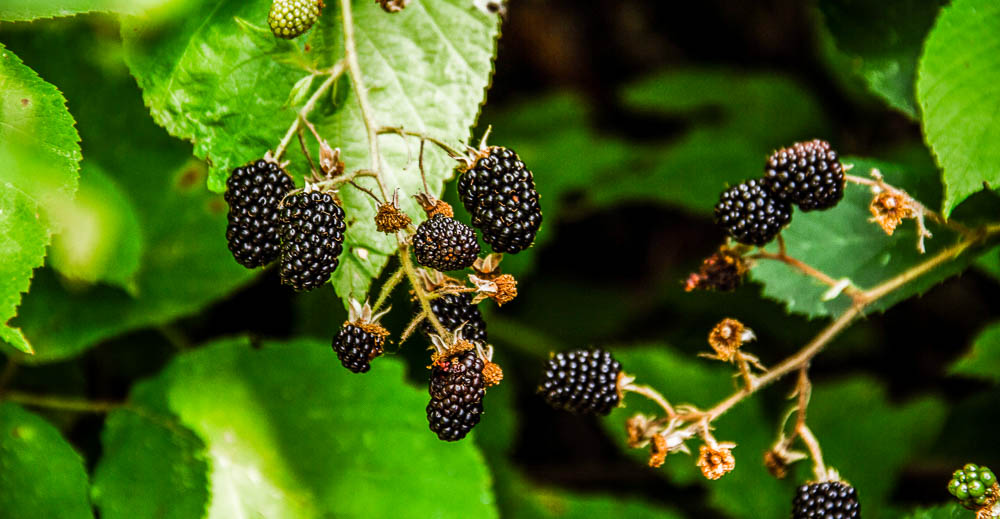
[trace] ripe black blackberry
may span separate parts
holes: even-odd
[[[430,429],[438,435],[439,439],[446,441],[455,441],[464,438],[473,427],[479,423],[483,410],[482,399],[485,393],[485,380],[483,376],[484,361],[478,357],[475,349],[469,349],[433,363],[429,386],[430,399],[426,411]]]
[[[832,209],[843,197],[845,182],[843,168],[838,155],[826,141],[815,139],[810,141],[795,143],[790,147],[777,150],[768,159],[762,184],[778,198],[795,204],[803,211]]]
[[[370,370],[372,360],[382,354],[387,333],[380,325],[378,330],[372,327],[359,326],[352,323],[345,323],[333,341],[333,348],[344,367],[355,373],[364,373]]]
[[[845,519],[860,519],[860,505],[856,491],[851,485],[841,481],[833,482],[816,483],[800,486],[793,501],[792,519],[824,519],[828,518]]]
[[[479,344],[486,344],[488,340],[486,323],[477,305],[472,304],[472,295],[468,293],[460,293],[458,294],[448,294],[430,301],[431,310],[445,329],[452,333],[464,324],[462,331],[462,339]],[[428,319],[421,324],[422,332],[428,336],[436,332]]]
[[[265,265],[277,259],[280,253],[279,205],[285,194],[294,189],[294,182],[276,163],[261,159],[234,169],[227,181],[227,187],[224,197],[229,207],[226,235],[228,246],[237,262],[249,269]]]
[[[421,223],[418,228],[413,238],[413,248],[418,263],[442,272],[463,269],[472,265],[477,258],[480,251],[480,247],[475,232],[472,228],[457,220],[441,214],[437,214]]]
[[[542,222],[542,213],[532,174],[519,159],[515,152],[506,148],[493,146],[485,150],[477,156],[473,165],[461,175],[458,182],[458,191],[464,206],[471,215],[473,226],[482,230],[484,241],[489,244],[495,252],[516,253],[531,246]]]
[[[607,415],[620,402],[620,396],[617,390],[617,381],[622,369],[620,364],[609,352],[599,349],[591,350],[575,350],[556,354],[547,362],[543,379],[538,389],[550,406],[577,414],[592,414]]]
[[[715,222],[722,227],[738,242],[749,245],[764,245],[774,239],[791,220],[792,208],[790,203],[779,199],[764,188],[759,180],[753,179],[729,188],[720,195],[720,199],[714,208]]]
[[[293,194],[287,197],[281,207],[282,241],[280,274],[282,283],[290,286],[299,291],[311,290],[325,283],[338,265],[338,256],[341,254],[345,228],[345,213],[330,194],[316,191]]]

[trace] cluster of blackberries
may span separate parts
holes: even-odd
[[[861,519],[860,506],[856,490],[846,482],[840,481],[816,483],[800,486],[793,501],[792,519],[824,519],[828,518],[847,519]]]
[[[621,396],[617,387],[619,375],[622,370],[621,364],[607,351],[599,349],[585,350],[581,349],[555,354],[547,362],[542,380],[538,387],[538,391],[550,406],[577,414],[589,414],[606,415],[619,404]]]
[[[773,240],[791,220],[793,203],[802,211],[823,210],[834,207],[843,197],[845,179],[843,168],[838,155],[827,142],[816,139],[776,150],[767,160],[764,178],[752,179],[723,191],[714,209],[716,223],[725,229],[729,235],[739,243],[761,246]]]
[[[275,162],[261,159],[233,170],[227,181],[225,199],[229,206],[226,236],[229,248],[238,262],[249,269],[269,264],[280,257],[280,274],[282,282],[298,291],[311,290],[325,283],[337,267],[346,228],[344,211],[330,194],[318,191],[293,193],[295,186],[290,176]]]

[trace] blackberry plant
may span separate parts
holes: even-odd
[[[248,268],[263,266],[276,260],[280,253],[279,205],[283,197],[295,188],[291,178],[273,161],[260,159],[233,170],[226,183],[225,199],[229,207],[226,234],[229,249],[238,263]]]
[[[294,194],[289,196],[282,202],[280,219],[282,226],[281,275],[282,283],[290,286],[297,291],[305,291],[312,290],[324,284],[339,264],[338,258],[343,250],[344,233],[346,228],[344,211],[330,194],[314,191]]]

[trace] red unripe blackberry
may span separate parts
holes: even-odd
[[[591,350],[575,350],[556,354],[547,362],[544,375],[538,390],[550,406],[577,414],[592,414],[607,415],[620,402],[620,396],[617,390],[617,379],[622,369],[620,364],[609,352],[598,349]]]
[[[791,220],[792,208],[790,203],[779,199],[764,188],[759,180],[753,179],[729,188],[720,195],[720,199],[714,208],[715,222],[723,228],[739,243],[762,246],[774,239]]]
[[[294,182],[276,163],[262,159],[234,169],[227,181],[227,186],[224,198],[229,206],[226,236],[229,248],[237,262],[249,269],[265,265],[277,259],[280,254],[279,204],[286,193],[294,189]]]
[[[328,280],[338,264],[338,257],[341,253],[346,225],[344,212],[330,194],[314,191],[297,193],[287,197],[281,207],[282,241],[280,274],[282,283],[290,286],[298,291],[311,290],[322,285]]]
[[[464,438],[473,427],[479,423],[483,410],[482,399],[485,393],[485,380],[482,373],[485,365],[484,361],[478,357],[474,348],[438,361],[432,366],[429,388],[431,399],[426,409],[430,429],[438,435],[439,439],[446,441],[455,441]]]
[[[795,143],[790,147],[777,150],[768,159],[762,184],[778,198],[795,204],[803,211],[832,209],[843,197],[845,180],[843,168],[836,151],[832,150],[826,141],[815,139],[810,141]]]
[[[371,361],[383,353],[385,343],[388,332],[377,324],[358,325],[351,323],[346,323],[333,340],[332,346],[343,366],[355,373],[364,373],[369,371],[371,367]]]
[[[449,294],[430,300],[430,308],[443,327],[452,333],[462,325],[462,338],[473,343],[486,344],[488,340],[486,323],[477,305],[472,304],[472,295],[468,293],[460,293],[456,294]],[[437,332],[428,319],[421,324],[421,331],[428,336]]]
[[[844,482],[838,481],[834,482],[816,483],[800,486],[793,501],[792,519],[824,519],[828,518],[843,519],[860,519],[860,505],[856,491],[852,486]]]
[[[501,147],[491,147],[475,159],[475,163],[461,175],[458,181],[458,191],[465,208],[472,216],[472,224],[483,232],[483,238],[495,252],[516,253],[531,246],[542,222],[542,214],[532,174],[519,159],[514,151]]]
[[[480,247],[475,232],[472,228],[457,220],[441,214],[437,214],[420,224],[413,238],[414,253],[418,263],[442,272],[463,269],[472,265],[477,258],[480,251]]]

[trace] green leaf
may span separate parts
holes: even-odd
[[[48,261],[60,274],[74,281],[93,283],[100,281],[119,286],[131,292],[136,292],[135,277],[139,268],[142,251],[142,233],[138,217],[127,196],[116,183],[94,163],[84,160],[79,190],[73,203],[57,209],[55,217],[60,223],[61,232],[54,237]]]
[[[987,182],[991,188],[1000,187],[1000,148],[994,144],[1000,140],[1000,118],[995,117],[1000,108],[1000,53],[983,51],[1000,46],[1000,4],[991,0],[956,0],[948,7],[943,9],[927,40],[920,63],[917,84],[917,98],[923,112],[923,128],[926,139],[942,168],[946,195],[942,213],[947,217],[956,206],[970,195],[982,189]]]
[[[965,519],[972,516],[972,513],[955,503],[951,503],[929,508],[924,508],[915,510],[911,513],[906,515],[903,519]]]
[[[926,260],[955,242],[957,236],[947,229],[927,223],[934,236],[925,241],[927,252],[921,255],[917,250],[916,226],[913,220],[904,220],[891,236],[887,236],[877,224],[869,221],[871,217],[869,206],[872,195],[868,187],[849,183],[845,188],[845,198],[834,208],[826,211],[796,212],[789,227],[782,232],[790,255],[826,273],[835,279],[849,278],[857,287],[870,288]],[[776,261],[759,260],[751,272],[752,278],[764,284],[763,295],[786,303],[788,310],[813,317],[836,315],[850,305],[850,298],[843,294],[829,301],[821,300],[829,287]],[[929,185],[935,183],[932,172],[909,168],[866,159],[845,158],[843,162],[855,164],[852,173],[865,177],[872,168],[879,169],[889,184],[905,188],[919,198],[926,199],[921,193],[930,191]],[[868,311],[883,311],[901,301],[924,292],[936,284],[960,272],[975,258],[976,254],[970,251],[905,285],[868,307]],[[768,249],[776,253],[777,245],[771,244]]]
[[[6,0],[0,7],[0,20],[7,21],[29,21],[41,18],[51,18],[76,15],[91,12],[103,12],[127,14],[138,14],[149,8],[166,2],[168,0]]]
[[[198,5],[162,26],[155,20],[132,18],[123,25],[128,63],[144,92],[144,98],[155,119],[175,136],[193,141],[195,154],[212,162],[209,188],[220,192],[231,169],[273,150],[296,117],[297,106],[283,106],[307,72],[284,52],[279,56],[260,44],[250,24],[264,25],[270,1],[217,0]],[[468,139],[489,82],[498,28],[497,17],[481,13],[465,0],[417,2],[398,14],[388,15],[374,2],[354,2],[355,30],[359,59],[377,125],[401,126],[433,135],[455,145]],[[339,192],[349,220],[344,253],[332,283],[344,302],[350,297],[362,298],[397,246],[394,239],[374,230],[375,203],[365,194],[349,186]],[[349,82],[344,78],[336,83],[333,96],[324,96],[310,119],[332,146],[340,148],[348,171],[370,167],[365,126]],[[399,188],[404,210],[415,216],[422,213],[410,196],[423,189],[416,164],[417,142],[388,134],[380,138],[384,180],[387,190]],[[310,51],[302,54],[313,68],[330,67],[343,53],[341,22],[336,2],[330,2],[321,19],[310,33]],[[430,190],[437,195],[456,164],[438,149],[428,149],[426,165]],[[296,150],[290,154],[293,172],[301,179],[308,165]],[[371,178],[360,182],[374,190]]]
[[[955,362],[949,369],[949,373],[987,380],[996,383],[1000,383],[1000,323],[993,323],[980,333],[974,341],[971,350]]]
[[[247,340],[226,340],[177,357],[159,377],[141,384],[133,392],[132,403],[166,414],[173,414],[203,440],[210,468],[211,498],[207,513],[210,518],[253,517],[299,517],[362,516],[486,518],[496,517],[488,471],[472,440],[445,444],[427,429],[425,410],[428,394],[405,383],[401,362],[384,358],[376,360],[370,374],[355,375],[342,368],[325,342],[266,343],[261,349],[253,349]],[[406,497],[406,506],[399,507],[399,496]]]
[[[710,213],[724,187],[762,174],[767,156],[775,149],[793,142],[826,135],[830,130],[818,101],[806,90],[791,79],[770,73],[743,73],[724,70],[691,69],[664,73],[637,82],[624,89],[623,96],[627,106],[654,116],[669,117],[682,124],[683,131],[619,168],[616,175],[607,177],[590,189],[596,199],[617,202],[621,199],[665,201],[701,214]]]
[[[94,517],[88,497],[88,481],[82,457],[69,445],[56,428],[38,416],[10,403],[0,403],[0,515],[7,517],[69,519]]]
[[[95,38],[93,25],[73,19],[34,23],[31,31],[9,33],[8,43],[23,55],[34,57],[43,74],[61,86],[79,122],[85,154],[84,187],[98,177],[87,179],[94,170],[107,177],[99,196],[107,197],[113,189],[120,196],[107,199],[102,206],[108,221],[122,221],[118,255],[106,268],[122,268],[120,273],[109,273],[106,279],[130,271],[129,247],[135,247],[132,219],[141,231],[141,248],[138,268],[127,282],[128,291],[103,284],[88,286],[64,282],[48,269],[38,270],[31,292],[24,298],[19,317],[14,320],[37,350],[37,356],[21,358],[22,362],[48,362],[68,358],[105,339],[139,328],[164,323],[193,313],[250,281],[256,273],[236,264],[225,243],[226,207],[221,196],[206,191],[207,167],[191,159],[189,145],[172,138],[149,117],[135,82],[119,59],[123,49],[113,31],[108,38]],[[113,238],[106,227],[101,240]],[[59,52],[65,48],[79,49],[79,53]]]
[[[178,423],[174,417],[133,409],[115,410],[106,420],[102,438],[103,455],[95,471],[91,497],[105,519],[152,517],[167,519],[200,518],[204,516],[209,499],[208,474],[210,470],[204,443],[191,431]]]
[[[695,465],[700,442],[696,440],[687,442],[694,455],[670,454],[662,468],[654,470],[678,484],[699,484],[705,487],[712,505],[734,518],[782,517],[787,513],[792,487],[792,482],[776,480],[768,474],[761,460],[764,453],[775,440],[777,421],[767,418],[760,397],[743,402],[715,422],[716,428],[713,432],[718,441],[732,441],[738,444],[733,451],[736,461],[736,469],[715,481],[707,481]],[[612,350],[625,371],[638,377],[636,383],[649,385],[657,389],[675,406],[685,403],[707,408],[729,395],[733,390],[732,371],[715,362],[681,354],[667,345],[652,344]],[[615,409],[603,422],[607,431],[623,448],[645,464],[649,453],[648,449],[629,449],[625,446],[623,425],[626,419],[637,412],[663,416],[655,405],[638,395],[630,394],[625,401],[627,407]]]
[[[871,91],[885,100],[889,105],[916,120],[919,116],[914,89],[917,65],[925,38],[944,2],[939,0],[908,0],[892,2],[868,2],[852,0],[821,0],[818,7],[838,49],[851,58],[850,63],[853,72],[863,78]]]
[[[808,424],[820,442],[826,465],[837,469],[842,477],[856,487],[866,518],[885,517],[885,511],[898,477],[907,463],[924,456],[943,426],[947,408],[937,397],[924,397],[899,405],[890,402],[883,387],[877,380],[866,377],[855,377],[834,383],[815,385],[808,410]],[[813,477],[807,461],[800,464],[800,473]]]
[[[5,260],[0,272],[0,338],[23,352],[32,353],[32,348],[22,333],[7,323],[16,315],[22,293],[28,290],[33,270],[42,264],[45,249],[54,230],[51,211],[70,202],[77,187],[77,174],[80,157],[79,137],[62,95],[54,86],[44,81],[12,52],[0,43],[0,163],[5,165],[0,171],[0,242]]]

